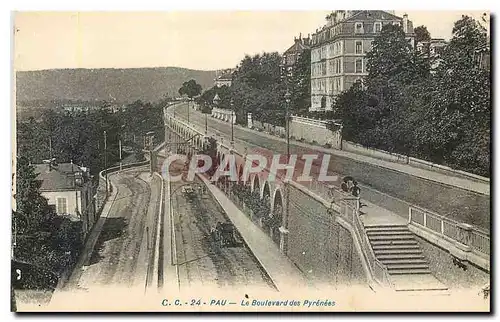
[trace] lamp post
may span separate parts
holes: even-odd
[[[281,249],[284,254],[287,254],[288,228],[289,213],[290,199],[290,183],[286,180],[285,185],[286,202],[285,215],[283,219],[283,234],[281,244]],[[287,150],[287,164],[290,160],[290,145],[289,136],[290,138],[289,131],[289,107],[291,94],[290,94],[288,87],[284,96],[285,100],[285,119],[286,117],[285,124],[286,128]]]
[[[106,198],[108,195],[108,180],[107,163],[107,134],[105,130],[104,133],[104,153],[105,167],[106,174],[105,178]]]
[[[230,101],[231,113],[231,146],[235,145],[234,144],[234,101],[232,97]]]
[[[221,99],[220,98],[218,94],[216,93],[213,99],[213,104],[217,107],[219,104]]]
[[[285,112],[286,124],[285,122],[286,129],[287,149],[287,158],[289,162],[290,154],[290,148],[289,121],[289,107],[291,99],[291,95],[288,89],[288,87],[285,94]]]

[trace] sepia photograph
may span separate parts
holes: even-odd
[[[273,11],[11,11],[12,63],[11,141],[12,179],[10,308],[12,312],[353,312],[490,312],[492,207],[490,193],[492,128],[490,10],[337,10],[331,2],[331,10]]]

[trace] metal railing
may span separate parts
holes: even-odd
[[[490,254],[490,238],[489,233],[471,225],[459,222],[416,206],[411,206],[409,209],[409,223],[418,225],[426,228],[438,236],[451,239],[471,248],[475,252],[480,254],[478,255],[489,256]]]

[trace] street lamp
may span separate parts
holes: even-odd
[[[234,109],[234,101],[232,97],[230,101],[231,113],[231,145],[235,144],[234,143]]]
[[[290,138],[289,131],[289,107],[291,99],[291,95],[288,89],[288,87],[284,96],[285,98],[285,106],[286,128],[287,148],[287,157],[289,160],[290,156],[290,145],[289,136]]]
[[[104,154],[105,168],[104,166],[106,173],[105,181],[106,194],[106,198],[108,195],[108,179],[107,162],[107,134],[105,130],[104,133]]]
[[[213,99],[213,104],[217,107],[219,104],[221,99],[220,98],[218,94],[216,93]],[[207,133],[207,118],[206,116],[205,120],[206,130],[205,128],[205,133]]]

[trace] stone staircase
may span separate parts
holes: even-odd
[[[387,267],[390,278],[394,285],[397,291],[443,291],[448,289],[444,285],[435,278],[430,269],[428,260],[425,257],[416,238],[406,225],[376,225],[365,227],[366,231],[368,237],[376,258]]]

